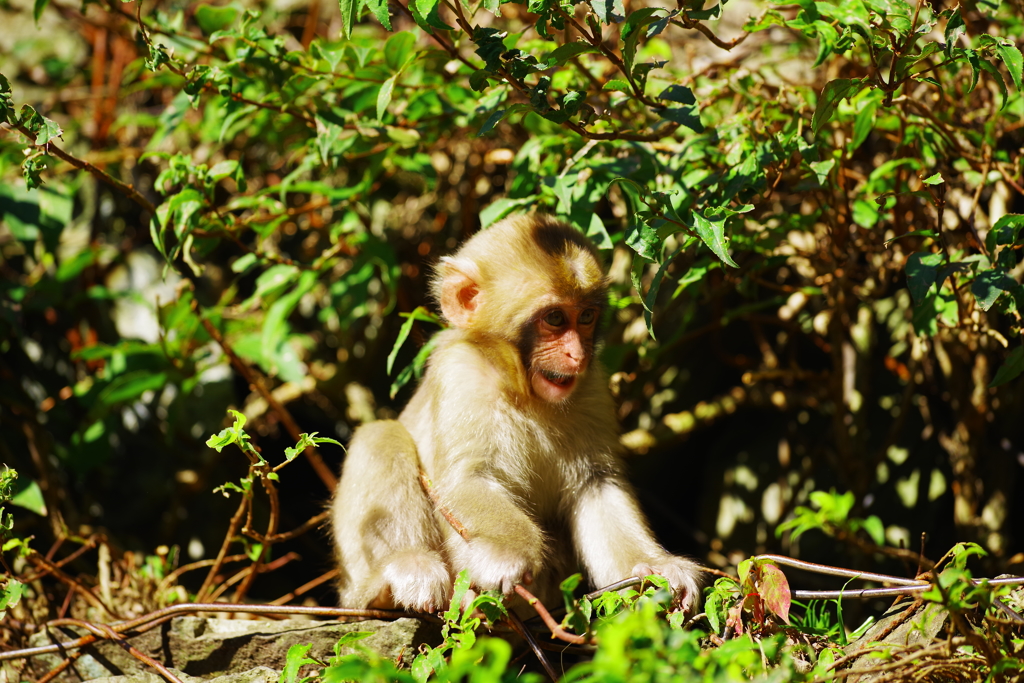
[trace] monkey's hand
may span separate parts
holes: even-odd
[[[667,579],[674,595],[674,606],[686,612],[692,612],[696,607],[701,596],[700,583],[701,571],[699,565],[687,559],[667,554],[661,557],[637,564],[632,571],[632,575],[642,578],[649,575],[658,575]]]
[[[526,543],[521,547],[506,543],[502,543],[483,538],[476,538],[469,542],[465,565],[468,570],[473,586],[481,590],[499,590],[505,595],[511,594],[516,584],[530,584],[541,565],[541,556],[540,547],[532,548],[530,543]]]
[[[408,551],[394,554],[384,567],[382,574],[395,602],[408,610],[430,613],[443,609],[450,597],[452,589],[452,581],[449,571],[437,553],[431,552]]]

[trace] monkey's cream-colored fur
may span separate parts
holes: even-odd
[[[430,612],[444,607],[450,598],[455,573],[467,568],[475,587],[511,593],[515,584],[524,583],[545,602],[557,598],[559,581],[581,568],[596,588],[632,576],[665,575],[684,607],[692,607],[699,595],[697,564],[668,553],[656,543],[621,471],[617,422],[605,375],[591,360],[594,340],[582,334],[586,355],[564,401],[541,400],[530,388],[529,373],[551,368],[563,373],[558,347],[528,342],[539,311],[554,307],[573,312],[604,296],[604,278],[593,249],[574,229],[542,216],[506,220],[475,236],[452,258],[441,262],[435,287],[445,316],[454,326],[441,333],[422,382],[398,420],[368,423],[357,430],[347,453],[333,505],[333,528],[340,569],[340,604],[349,607],[402,607]],[[421,472],[428,478],[436,502],[465,528],[467,539],[460,535],[426,495],[419,481]]]

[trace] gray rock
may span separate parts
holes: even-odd
[[[295,644],[312,644],[308,656],[324,661],[334,654],[334,646],[342,635],[356,630],[373,633],[358,644],[387,658],[410,663],[421,644],[435,645],[441,642],[439,626],[408,617],[391,622],[373,620],[358,622],[312,621],[308,620],[256,621],[193,617],[180,617],[128,640],[131,645],[165,665],[179,676],[184,683],[215,680],[219,683],[275,683],[284,666],[288,649]],[[102,641],[82,649],[83,654],[56,680],[61,683],[85,680],[102,680],[111,683],[157,683],[164,680],[155,671],[113,642]],[[38,633],[31,638],[31,646],[37,646],[71,640],[85,633],[72,629],[61,629],[61,633]],[[33,658],[30,671],[38,677],[61,662],[64,656],[56,653]],[[353,648],[343,648],[342,653],[351,653]]]
[[[848,654],[858,652],[873,644],[876,650],[884,649],[884,645],[903,646],[919,643],[925,644],[931,642],[944,628],[948,619],[948,613],[943,606],[935,603],[926,603],[918,606],[914,612],[893,628],[894,622],[898,621],[910,605],[907,601],[902,601],[887,612],[859,639],[849,644],[844,650]],[[875,668],[885,662],[876,655],[866,653],[853,661],[849,667],[853,670]],[[846,679],[851,683],[871,683],[883,673],[868,673],[859,675],[853,674]]]

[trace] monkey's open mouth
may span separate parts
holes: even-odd
[[[540,372],[548,381],[557,386],[564,387],[570,386],[576,380],[576,375],[572,374],[559,373],[552,371],[544,370]]]

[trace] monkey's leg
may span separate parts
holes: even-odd
[[[450,596],[452,585],[451,575],[440,554],[441,536],[433,516],[432,507],[419,482],[419,465],[416,446],[405,427],[400,422],[388,420],[366,424],[357,430],[350,444],[332,505],[334,539],[340,566],[340,601],[343,606],[403,607],[428,613],[442,608]]]
[[[688,612],[699,603],[701,568],[694,562],[668,553],[655,540],[627,483],[615,477],[595,479],[580,493],[571,521],[577,553],[595,587],[604,586],[632,576],[660,575],[667,579],[675,594],[677,603]]]

